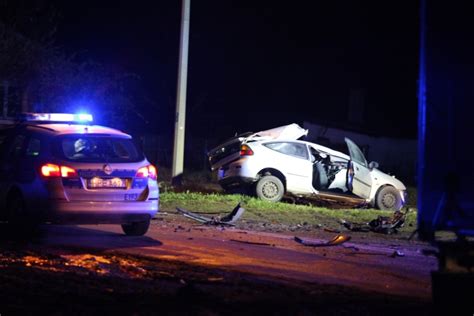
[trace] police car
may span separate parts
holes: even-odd
[[[22,115],[19,122],[0,130],[0,220],[16,224],[45,222],[63,224],[121,224],[124,234],[134,236],[144,235],[147,231],[151,220],[158,211],[159,205],[159,191],[157,183],[157,170],[145,157],[129,135],[118,130],[102,126],[92,125],[92,116],[87,114],[41,113],[28,113]]]

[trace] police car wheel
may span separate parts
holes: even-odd
[[[124,232],[127,236],[141,236],[145,234],[148,231],[150,223],[150,220],[146,220],[148,221],[136,222],[127,224],[123,224],[121,225]]]

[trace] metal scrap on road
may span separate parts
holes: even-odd
[[[298,237],[295,236],[294,239],[297,242],[305,246],[318,247],[323,247],[334,246],[339,245],[345,242],[350,240],[352,238],[349,236],[341,234],[337,235],[332,239],[328,241],[324,242],[318,242],[305,239]]]
[[[186,217],[207,225],[235,226],[235,222],[244,214],[245,209],[241,207],[240,202],[230,213],[222,217],[218,216],[209,217],[194,213],[184,209],[176,207],[177,211],[182,214]]]
[[[342,225],[349,230],[357,232],[368,232],[370,231],[378,233],[389,234],[397,233],[399,228],[403,227],[405,223],[406,217],[408,210],[405,212],[395,211],[392,217],[383,216],[379,216],[375,219],[367,223],[352,223],[344,220],[340,220]]]

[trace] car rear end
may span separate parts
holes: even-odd
[[[55,136],[51,143],[52,149],[51,159],[42,162],[39,171],[39,176],[46,187],[48,192],[48,210],[47,217],[49,221],[57,223],[92,224],[106,223],[127,224],[142,222],[148,222],[158,211],[159,193],[156,168],[150,164],[128,135],[73,134]],[[83,155],[77,155],[75,145],[81,141],[88,141],[91,145],[90,152]]]
[[[212,149],[208,154],[210,166],[213,171],[217,170],[218,182],[225,190],[230,190],[256,181],[257,171],[254,164],[248,162],[256,159],[254,149],[258,147],[257,142],[246,142],[246,138],[241,136],[242,137],[236,137]]]

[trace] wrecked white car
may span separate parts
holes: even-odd
[[[288,125],[256,133],[241,134],[212,149],[208,154],[211,169],[218,171],[218,180],[223,189],[230,192],[240,189],[245,189],[263,199],[276,202],[281,200],[285,193],[290,193],[298,196],[319,195],[348,196],[356,196],[365,200],[367,205],[384,210],[400,210],[405,203],[406,195],[406,188],[403,183],[394,177],[380,171],[376,162],[367,163],[363,153],[356,144],[349,139],[345,138],[350,156],[338,151],[310,142],[297,140],[309,132],[296,124]]]

